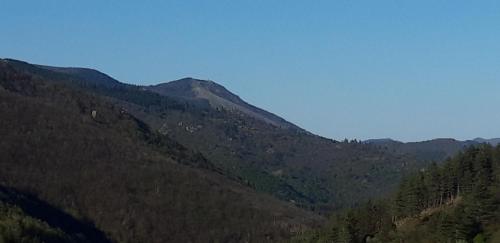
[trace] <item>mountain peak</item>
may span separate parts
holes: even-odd
[[[186,91],[191,90],[198,88],[210,89],[210,91],[220,93],[220,95],[234,96],[238,97],[230,92],[223,86],[213,81],[209,80],[198,79],[190,77],[186,77],[184,78],[160,84],[154,86],[152,87],[157,87],[161,89],[172,91],[177,91],[176,94],[180,91]],[[184,94],[181,96],[194,96],[192,92],[188,94]],[[191,97],[189,98],[195,98]]]
[[[185,77],[177,80],[171,81],[168,83],[175,82],[190,82],[207,83],[215,83],[214,81],[201,79],[190,77]]]
[[[293,128],[301,131],[302,129],[278,116],[249,104],[243,100],[237,95],[231,92],[223,86],[213,81],[198,79],[190,77],[186,77],[178,80],[146,87],[149,90],[162,95],[194,100],[203,100],[208,102],[212,108],[217,109],[221,108],[228,111],[246,115],[273,125],[284,128]]]

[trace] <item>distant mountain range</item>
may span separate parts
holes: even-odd
[[[383,139],[371,139],[364,141],[364,143],[376,145],[384,149],[390,150],[394,153],[405,154],[409,154],[418,159],[423,160],[441,161],[446,158],[452,156],[470,146],[478,145],[483,143],[487,143],[495,147],[500,141],[500,139],[486,139],[478,138],[471,140],[461,141],[449,138],[442,138],[419,142],[402,142],[388,138]]]
[[[125,84],[99,71],[85,68],[67,68],[36,65],[10,59],[1,59],[0,64],[0,107],[8,119],[3,119],[0,127],[2,134],[0,158],[6,158],[8,168],[0,170],[0,186],[29,193],[67,212],[72,212],[72,217],[89,219],[112,240],[143,242],[203,242],[203,238],[215,241],[245,241],[251,238],[257,242],[282,240],[324,220],[316,214],[328,213],[390,194],[396,187],[403,176],[424,168],[433,162],[439,163],[468,146],[473,146],[480,141],[464,142],[448,139],[439,139],[415,143],[403,143],[387,139],[360,142],[337,141],[312,134],[276,115],[247,103],[216,82],[187,78],[151,86]],[[184,238],[191,234],[195,238]]]
[[[474,141],[480,143],[485,143],[489,144],[493,146],[495,146],[499,144],[500,144],[500,138],[485,139],[483,138],[477,138],[472,141]]]
[[[389,138],[383,138],[381,139],[370,139],[363,141],[364,143],[377,144],[381,145],[381,144],[402,143],[406,144],[415,143],[431,143],[440,142],[438,141],[444,142],[449,141],[447,142],[453,143],[457,142],[467,146],[476,143],[486,143],[495,146],[500,143],[500,138],[485,139],[483,138],[476,138],[472,140],[468,140],[462,141],[451,138],[446,138],[434,139],[425,141],[417,142],[403,142]]]

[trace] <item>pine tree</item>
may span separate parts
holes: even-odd
[[[425,184],[428,191],[427,207],[433,207],[438,205],[441,193],[441,177],[440,173],[439,168],[436,163],[432,163],[428,170],[427,175],[425,178]]]

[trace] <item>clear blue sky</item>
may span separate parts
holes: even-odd
[[[390,137],[407,141],[444,137],[463,139],[500,136],[500,1],[423,1],[354,1],[231,0],[203,1],[154,1],[0,0],[0,56],[20,59],[35,63],[65,66],[80,66],[96,68],[124,82],[140,84],[152,84],[189,76],[217,81],[249,102],[273,112],[317,134],[338,139],[346,137],[360,139]]]

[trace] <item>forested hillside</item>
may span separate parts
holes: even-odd
[[[444,139],[408,144],[373,144],[352,140],[337,141],[320,137],[289,125],[281,126],[246,113],[220,100],[225,97],[241,105],[247,104],[224,91],[215,104],[204,96],[184,96],[184,91],[170,96],[167,91],[153,92],[147,87],[124,84],[100,72],[89,69],[39,66],[13,60],[0,60],[0,111],[3,118],[0,122],[0,156],[2,163],[0,187],[33,197],[85,226],[102,233],[102,240],[121,242],[229,242],[269,242],[286,240],[295,235],[297,241],[314,242],[365,242],[445,242],[451,240],[496,239],[498,215],[489,213],[498,211],[499,149],[477,143],[466,144]],[[7,215],[18,214],[36,222],[36,228],[72,241],[75,233],[32,213],[16,201],[4,202]],[[309,209],[320,214],[334,214],[328,225],[320,230],[309,230],[323,222],[323,218],[304,209]],[[442,164],[441,160],[465,149],[467,145],[475,145]],[[213,84],[197,79],[197,90]],[[11,237],[30,236],[17,230]],[[193,88],[188,82],[183,88]],[[212,90],[212,96],[220,93]]]
[[[333,216],[328,226],[322,230],[297,237],[297,242],[366,242],[423,242],[500,242],[500,146],[483,145],[478,147],[472,147],[449,160],[441,166],[434,165],[411,176],[404,178],[394,196],[384,201],[370,202],[361,207],[348,210],[344,213]]]
[[[147,125],[107,98],[79,89],[60,81],[68,76],[27,66],[16,66],[2,59],[0,66],[0,132],[0,155],[1,161],[0,186],[33,197],[78,222],[88,222],[112,242],[236,242],[240,241],[261,242],[279,241],[321,222],[321,218],[266,195],[260,194],[230,179],[213,163],[200,154],[181,145],[167,136],[151,130]],[[14,239],[36,235],[72,240],[72,234],[43,218],[38,218],[31,214],[24,216],[30,207],[24,207],[23,201],[15,200],[7,202],[0,224],[9,228],[1,235]],[[26,222],[31,228],[23,228]]]
[[[175,87],[182,87],[169,93],[169,89],[160,89],[157,93],[149,91],[150,87],[135,86],[121,83],[106,75],[94,70],[74,68],[60,68],[34,65],[14,60],[4,60],[14,68],[88,92],[108,97],[110,102],[125,109],[131,114],[144,122],[154,130],[168,136],[191,150],[198,151],[229,177],[257,190],[303,207],[321,212],[327,212],[386,195],[394,189],[402,175],[426,167],[431,161],[413,157],[408,154],[394,153],[370,144],[365,144],[358,141],[336,141],[311,134],[291,126],[277,126],[237,109],[213,105],[214,98],[217,102],[228,102],[232,104],[247,105],[224,89],[210,81],[196,80],[195,89],[207,89],[199,92],[212,94],[208,99],[204,96],[190,96],[193,92],[192,79],[188,79],[176,81]],[[281,118],[271,117],[275,121],[283,122]],[[270,114],[262,112],[265,116]]]

